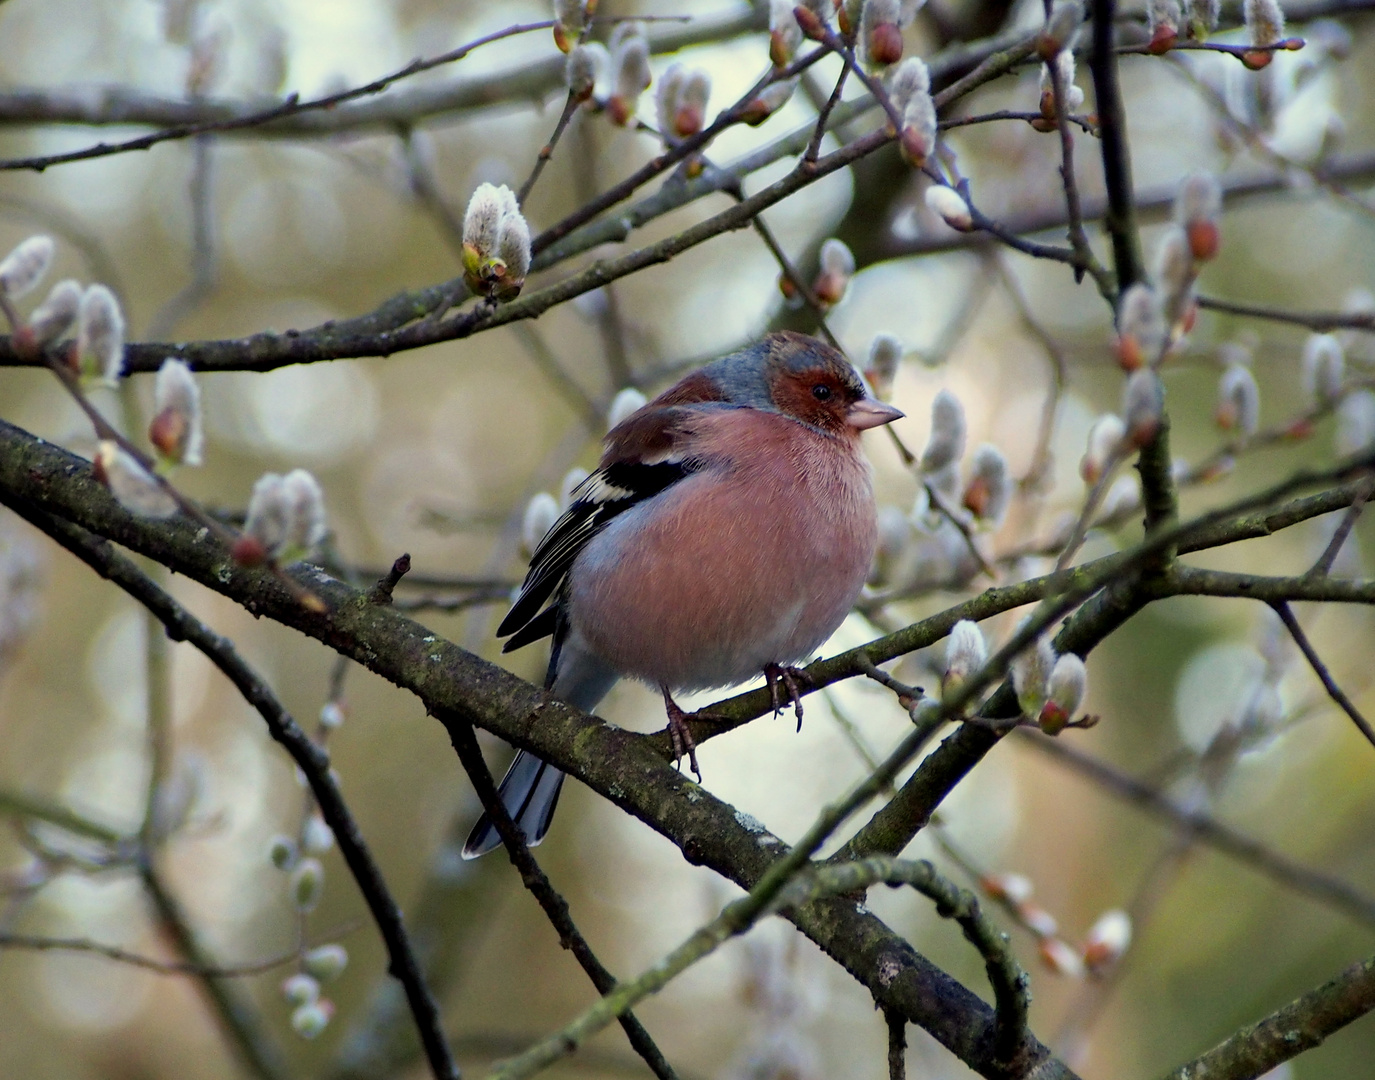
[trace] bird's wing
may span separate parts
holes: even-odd
[[[498,628],[497,636],[510,638],[502,648],[506,653],[558,631],[558,595],[575,559],[589,541],[615,517],[647,499],[657,496],[701,466],[691,455],[684,423],[691,410],[682,406],[650,407],[633,414],[609,434],[600,467],[572,491],[573,501],[540,542],[532,558],[529,571],[511,608]],[[553,597],[554,603],[543,607]]]

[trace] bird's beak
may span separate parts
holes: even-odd
[[[846,414],[846,419],[849,425],[858,430],[865,430],[890,423],[905,416],[904,412],[889,404],[867,397],[859,400],[850,405]]]

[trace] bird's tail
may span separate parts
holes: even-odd
[[[566,774],[522,749],[517,753],[499,787],[499,795],[507,811],[532,847],[540,843],[547,833]],[[557,648],[551,660],[551,690],[554,695],[585,711],[594,709],[620,676],[571,639]],[[465,859],[475,858],[501,845],[501,839],[491,818],[485,812],[470,832],[462,853]]]
[[[530,847],[540,843],[548,830],[565,776],[566,775],[523,749],[517,753],[499,787],[499,795],[509,815],[524,834]],[[491,818],[485,812],[469,834],[462,853],[465,859],[475,858],[501,845],[502,841]]]

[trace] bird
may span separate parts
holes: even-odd
[[[877,541],[876,511],[868,463],[860,448],[860,433],[900,419],[902,411],[874,397],[840,351],[801,333],[780,331],[692,372],[609,430],[598,467],[573,490],[568,508],[538,543],[522,585],[497,631],[505,653],[550,636],[553,643],[544,687],[555,697],[590,712],[621,677],[639,680],[661,691],[678,759],[686,752],[700,779],[685,716],[672,694],[736,686],[765,674],[778,713],[781,682],[802,722],[797,663],[807,658],[835,631],[852,607],[870,571]],[[548,830],[565,775],[521,749],[500,784],[501,801],[532,847]],[[486,813],[468,836],[462,855],[473,859],[502,843]]]

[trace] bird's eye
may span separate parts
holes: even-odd
[[[812,388],[812,394],[815,399],[820,402],[824,402],[829,401],[832,397],[832,390],[829,386],[822,384],[818,384]]]

